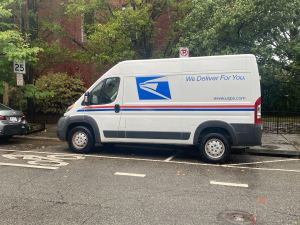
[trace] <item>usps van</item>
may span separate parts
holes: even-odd
[[[206,161],[216,163],[225,162],[229,158],[231,146],[247,146],[260,145],[262,132],[261,119],[261,103],[260,80],[256,59],[254,55],[228,55],[222,56],[161,59],[123,61],[117,64],[107,72],[86,91],[64,115],[58,122],[58,138],[68,141],[71,150],[78,153],[86,153],[92,150],[95,144],[114,143],[138,143],[192,145],[196,146],[203,157]]]

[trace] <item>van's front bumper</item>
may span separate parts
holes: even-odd
[[[234,146],[255,146],[260,145],[263,143],[261,142],[262,136],[262,125],[248,124],[231,124],[233,127],[235,131],[236,137],[236,143],[234,143]]]
[[[67,132],[66,133],[67,129],[67,117],[64,116],[60,118],[58,122],[57,129],[57,135],[60,140],[65,141],[67,137],[66,138]]]

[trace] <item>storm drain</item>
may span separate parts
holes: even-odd
[[[228,222],[230,224],[235,224],[240,225],[238,224],[247,225],[255,225],[256,223],[256,215],[241,211],[224,211],[219,214],[218,217],[219,220]]]

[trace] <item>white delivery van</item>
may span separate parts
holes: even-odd
[[[91,150],[96,143],[145,143],[195,145],[206,161],[217,163],[226,161],[230,154],[230,146],[245,146],[260,145],[262,132],[261,119],[261,103],[260,80],[255,55],[229,55],[223,56],[161,59],[124,61],[117,64],[95,82],[87,91],[64,115],[58,122],[58,137],[62,140],[67,140],[72,151],[80,153],[85,153]]]

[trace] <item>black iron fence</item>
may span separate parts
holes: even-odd
[[[26,115],[26,118],[28,122],[28,126],[29,125],[27,134],[37,133],[38,132],[45,131],[46,127],[46,124],[55,124],[57,123],[59,118],[60,118],[60,115],[56,115],[38,114],[33,114],[31,115]]]
[[[279,134],[284,133],[289,133],[291,134],[300,133],[300,112],[264,112],[262,115],[262,120],[263,124],[264,132],[271,133],[275,133]]]

